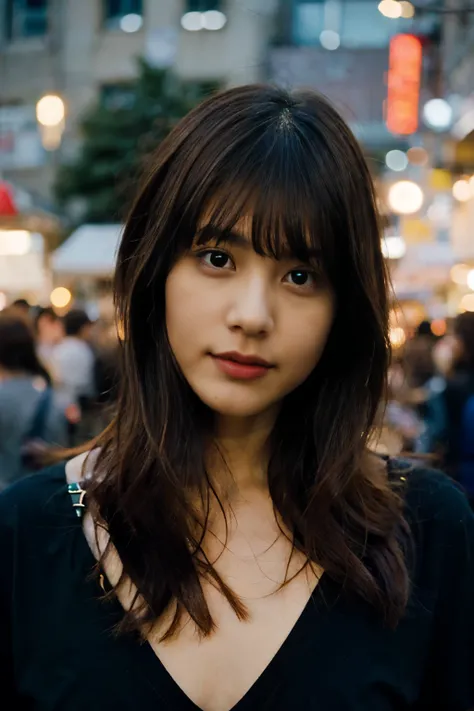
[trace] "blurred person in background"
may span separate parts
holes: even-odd
[[[52,361],[59,388],[68,400],[80,404],[90,400],[95,396],[94,370],[95,360],[93,349],[91,345],[91,336],[93,323],[86,312],[81,309],[72,309],[64,317],[65,338],[54,348]]]
[[[65,419],[51,389],[51,381],[48,373],[39,359],[35,350],[34,334],[25,319],[17,314],[15,308],[0,313],[0,488],[31,472],[37,466],[32,460],[32,450],[26,451],[36,442],[40,442],[65,445]]]
[[[94,435],[94,420],[96,396],[96,383],[95,374],[96,358],[92,344],[92,335],[93,323],[86,311],[74,307],[64,317],[65,338],[53,349],[51,362],[55,380],[69,423],[69,440],[71,445],[78,444]]]
[[[439,452],[443,458],[446,471],[465,488],[471,500],[474,499],[474,313],[467,312],[459,315],[454,321],[451,333],[444,337],[433,349],[433,358],[439,375],[431,381],[436,384],[431,389],[426,401],[425,428],[420,444],[420,452]]]
[[[443,396],[446,412],[446,454],[445,458],[447,470],[464,486],[472,500],[474,500],[474,313],[467,312],[460,315],[455,319],[451,343],[452,365],[446,380],[446,386]]]
[[[23,298],[19,298],[12,302],[11,307],[12,308],[22,313],[25,317],[29,317],[31,313],[31,305],[27,300]]]
[[[436,373],[433,357],[433,351],[434,339],[429,328],[429,323],[423,322],[412,339],[408,340],[397,357],[393,357],[389,371],[388,386],[388,402],[384,417],[384,424],[394,437],[393,441],[399,440],[400,451],[413,452],[418,449],[418,442],[425,427],[424,422],[426,401],[429,397],[432,381]]]
[[[65,334],[63,319],[56,313],[52,307],[47,307],[38,309],[35,318],[35,323],[37,350],[39,356],[42,361],[49,370],[54,370],[54,354],[57,346],[63,341]],[[53,377],[55,373],[51,373]]]

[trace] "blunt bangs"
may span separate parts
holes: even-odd
[[[225,147],[218,135],[204,145],[185,176],[175,197],[173,213],[178,217],[175,223],[176,254],[189,250],[194,243],[205,243],[212,235],[205,225],[215,228],[216,242],[223,240],[243,218],[251,219],[251,239],[253,247],[258,254],[279,259],[289,255],[308,264],[317,262],[332,281],[337,281],[338,270],[350,248],[348,216],[342,193],[338,192],[337,162],[322,137],[310,124],[299,123],[274,105],[273,115],[257,124],[245,117],[229,129]],[[175,155],[176,170],[181,162],[181,155]],[[184,144],[181,149],[187,154],[189,150]]]

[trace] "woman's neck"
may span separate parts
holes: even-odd
[[[218,487],[229,501],[256,490],[261,491],[268,489],[267,474],[269,455],[269,439],[276,420],[277,411],[273,410],[252,417],[244,418],[228,417],[219,416],[216,423],[214,446],[210,448],[208,456],[208,467]]]

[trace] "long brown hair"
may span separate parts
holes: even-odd
[[[337,314],[322,358],[309,378],[285,399],[272,435],[268,482],[274,506],[292,535],[294,546],[325,570],[326,574],[375,606],[387,622],[395,626],[407,604],[409,582],[402,540],[406,530],[401,499],[387,481],[379,461],[368,453],[367,443],[384,390],[389,356],[387,283],[372,181],[359,146],[347,126],[325,99],[312,92],[289,93],[270,86],[237,87],[208,99],[180,122],[158,149],[128,219],[119,250],[115,282],[117,316],[123,328],[121,385],[116,417],[97,442],[100,452],[88,493],[94,514],[103,521],[123,564],[122,583],[128,576],[135,584],[139,595],[119,626],[123,631],[155,622],[173,601],[176,605],[175,617],[163,639],[176,633],[182,613],[186,610],[203,636],[212,633],[213,623],[200,583],[203,577],[218,585],[239,618],[246,619],[245,607],[205,557],[187,491],[198,490],[206,513],[214,486],[205,464],[204,442],[212,427],[212,412],[198,399],[181,374],[170,349],[165,322],[165,281],[173,264],[193,243],[204,214],[226,232],[251,208],[253,246],[258,253],[278,257],[286,246],[299,258],[308,259],[316,246],[337,298]]]

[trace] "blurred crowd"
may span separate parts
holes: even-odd
[[[33,307],[20,299],[0,313],[0,488],[43,465],[45,456],[57,447],[75,447],[95,437],[109,422],[118,376],[118,340],[115,328],[100,321],[92,321],[84,309],[73,308],[63,318],[51,308]],[[449,323],[447,333],[442,337],[434,336],[430,322],[421,323],[414,336],[395,352],[389,372],[388,400],[383,410],[381,433],[376,446],[381,453],[392,455],[405,454],[411,458],[424,459],[443,469],[461,484],[474,503],[474,313],[466,312]]]
[[[117,376],[117,359],[118,341],[115,329],[99,321],[92,321],[85,310],[73,308],[62,318],[52,308],[32,307],[22,299],[0,312],[0,488],[43,466],[47,454],[59,447],[75,447],[96,436],[108,422],[110,407],[113,403]]]
[[[410,457],[430,460],[432,464],[440,467],[461,484],[472,501],[474,501],[474,313],[465,312],[447,324],[447,333],[441,338],[433,334],[430,322],[422,322],[413,338],[407,341],[403,348],[396,351],[389,373],[388,403],[384,413],[384,424],[381,442],[388,454],[407,453]]]

